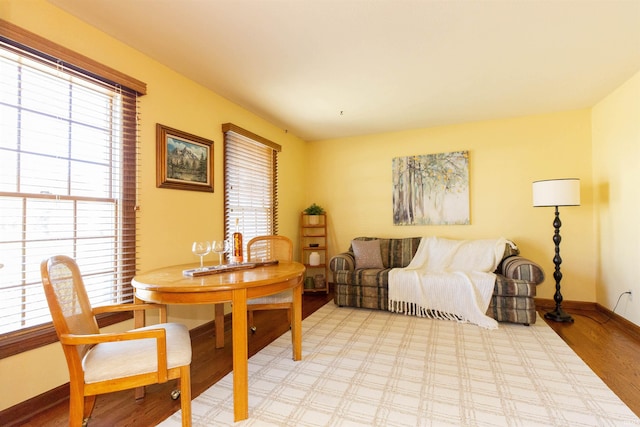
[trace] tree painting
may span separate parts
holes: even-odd
[[[393,158],[393,213],[395,225],[439,225],[470,224],[469,201],[468,151],[454,152]]]

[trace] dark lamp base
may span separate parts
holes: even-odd
[[[560,308],[556,308],[554,311],[548,312],[544,314],[544,318],[550,320],[557,322],[562,322],[573,323],[574,319],[570,315]]]

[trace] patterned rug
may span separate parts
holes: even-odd
[[[413,317],[381,311],[337,307],[330,302],[303,321],[303,361],[292,362],[290,333],[286,333],[249,360],[249,420],[233,423],[232,374],[228,375],[194,400],[192,406],[193,426],[491,426],[617,426],[640,425],[639,419],[542,320],[530,327],[501,323],[498,330],[488,330],[469,324]],[[181,426],[180,411],[159,425],[163,427]]]

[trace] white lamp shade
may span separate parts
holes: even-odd
[[[544,180],[533,182],[533,207],[554,206],[580,206],[580,180],[576,178]]]

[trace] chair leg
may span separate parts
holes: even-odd
[[[254,324],[254,315],[253,310],[248,309],[250,310],[247,311],[248,315],[248,322],[250,329],[252,333],[255,333],[257,329]]]
[[[191,388],[190,369],[190,365],[181,367],[181,375],[179,379],[180,387],[181,401],[181,405],[182,427],[191,427]]]
[[[97,395],[93,395],[91,396],[85,396],[84,399],[84,404],[83,417],[85,421],[86,422],[90,418],[95,405]]]
[[[138,400],[145,398],[146,391],[144,386],[140,386],[140,387],[135,388],[134,393],[134,397],[137,401]]]
[[[85,410],[84,406],[85,402],[85,397],[83,396],[83,392],[82,388],[78,386],[74,386],[73,383],[70,386],[69,420],[69,427],[80,427],[85,425]],[[87,420],[90,415],[90,413],[86,415]]]

